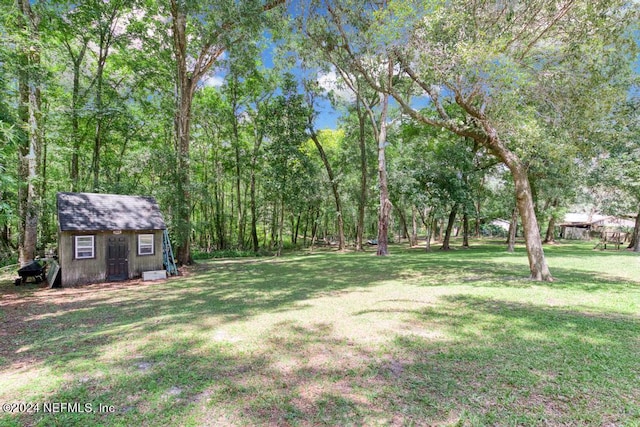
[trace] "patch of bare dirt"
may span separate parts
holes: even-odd
[[[138,290],[164,283],[168,280],[175,280],[175,277],[163,280],[153,281],[144,281],[136,279],[119,282],[98,283],[60,288],[49,288],[46,283],[28,283],[24,285],[16,286],[6,273],[0,280],[0,365],[7,362],[12,370],[31,365],[36,362],[35,356],[30,352],[21,350],[20,344],[22,336],[28,332],[36,332],[41,328],[45,328],[45,322],[49,322],[61,313],[68,313],[75,310],[81,310],[90,308],[97,303],[116,296],[118,292],[128,289],[134,289]],[[188,268],[180,268],[181,274],[187,276],[191,273]],[[95,320],[101,322],[110,320],[104,318]],[[41,353],[37,358],[48,356]]]

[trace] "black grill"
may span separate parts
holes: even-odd
[[[15,281],[15,285],[20,285],[26,283],[29,278],[34,278],[35,283],[39,283],[43,281],[45,277],[46,264],[38,260],[34,260],[22,267],[18,271],[18,275],[21,277]]]

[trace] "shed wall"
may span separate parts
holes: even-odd
[[[137,231],[134,233],[130,233],[129,246],[130,255],[129,258],[129,278],[141,277],[143,271],[164,270],[162,251],[162,246],[163,230],[151,230],[149,231]],[[154,255],[147,255],[141,256],[137,255],[137,238],[138,234],[154,234]]]
[[[107,249],[108,237],[113,236],[114,232],[60,232],[58,242],[58,254],[61,271],[61,286],[69,286],[106,281],[107,273]],[[163,230],[140,230],[138,231],[122,231],[120,235],[127,238],[128,248],[128,279],[140,277],[143,271],[158,270],[164,269],[162,251]],[[95,258],[89,259],[74,259],[74,236],[81,235],[95,235]],[[154,255],[138,255],[138,234],[154,234]]]

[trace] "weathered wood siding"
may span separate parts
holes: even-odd
[[[159,270],[163,270],[162,241],[163,231],[161,230],[139,231],[130,234],[129,247],[130,254],[129,261],[129,278],[141,277],[143,271]],[[147,255],[141,256],[137,255],[137,236],[140,234],[154,234],[154,255]]]
[[[106,250],[105,233],[101,233],[61,232],[58,241],[58,254],[61,271],[61,282],[62,286],[70,286],[85,283],[100,282],[105,281],[106,275],[106,267],[105,254]],[[95,258],[78,260],[74,259],[74,237],[79,235],[95,235]]]
[[[107,250],[108,238],[113,236],[114,232],[75,232],[60,232],[58,240],[58,254],[61,271],[61,280],[62,286],[69,286],[106,281],[107,273]],[[151,230],[149,231],[122,231],[120,235],[127,238],[128,246],[128,275],[129,279],[141,277],[143,271],[158,270],[164,269],[162,251],[162,230]],[[95,235],[95,259],[74,259],[74,236]],[[154,234],[154,255],[138,255],[138,234]]]

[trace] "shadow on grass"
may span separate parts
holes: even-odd
[[[629,316],[594,315],[560,309],[498,301],[466,295],[444,297],[438,306],[414,311],[411,326],[445,331],[449,340],[434,340],[415,335],[399,335],[383,348],[364,346],[334,333],[331,321],[303,326],[291,320],[274,326],[265,339],[263,348],[252,354],[232,354],[230,345],[213,345],[203,340],[174,339],[169,345],[117,363],[110,377],[87,377],[71,382],[51,397],[51,401],[87,401],[120,405],[115,414],[38,414],[21,422],[63,425],[221,425],[446,425],[632,425],[640,419],[638,380],[640,348],[637,335],[640,319]]]
[[[443,252],[436,254],[416,254],[413,250],[401,251],[391,257],[375,257],[368,254],[324,254],[275,259],[252,259],[213,261],[201,265],[189,276],[162,283],[120,287],[108,284],[63,290],[64,297],[56,290],[29,291],[26,296],[3,301],[2,308],[10,316],[4,321],[11,324],[10,332],[0,333],[0,361],[10,365],[15,359],[28,359],[32,362],[68,360],[98,355],[92,344],[119,340],[122,335],[140,337],[165,329],[168,325],[195,324],[213,315],[223,323],[256,315],[303,309],[310,299],[357,290],[368,292],[373,286],[392,281],[418,286],[522,288],[545,287],[590,292],[603,291],[620,293],[640,289],[640,284],[596,273],[567,268],[554,268],[555,283],[535,282],[524,279],[528,271],[521,257],[515,258],[519,265],[488,261],[496,257],[495,251],[482,248],[470,255],[471,251]],[[19,309],[11,303],[24,302],[28,303]],[[50,297],[58,301],[54,304],[49,301]]]

